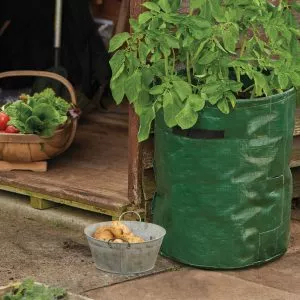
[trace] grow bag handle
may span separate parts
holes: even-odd
[[[134,211],[127,211],[123,213],[122,213],[119,218],[119,221],[121,221],[123,217],[127,214],[131,214],[132,213],[138,216],[139,220],[140,223],[142,220],[140,214]]]
[[[23,70],[21,71],[13,71],[1,72],[0,75],[0,79],[10,77],[41,77],[50,78],[58,81],[64,85],[68,91],[70,95],[71,99],[71,103],[76,107],[77,103],[77,100],[75,91],[71,83],[64,77],[55,73],[45,71]],[[68,149],[72,143],[75,137],[77,126],[77,118],[71,118],[72,126],[70,136],[68,141],[61,152],[61,153]]]

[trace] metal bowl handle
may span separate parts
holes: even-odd
[[[112,248],[112,242],[115,240],[111,239],[107,242],[108,244],[108,245],[112,250],[113,246]],[[131,246],[129,242],[127,242],[127,249],[130,249],[131,247]],[[119,243],[118,243],[119,245],[121,244]]]
[[[127,214],[131,214],[132,213],[138,216],[139,220],[139,222],[143,222],[142,221],[140,214],[134,211],[127,211],[123,213],[122,213],[119,218],[119,221],[122,221],[122,218]]]

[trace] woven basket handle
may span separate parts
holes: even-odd
[[[0,73],[0,79],[10,77],[44,77],[53,79],[58,81],[62,83],[67,89],[70,95],[71,99],[71,102],[75,107],[77,103],[75,91],[71,83],[66,79],[62,76],[55,73],[44,71],[35,71],[29,70],[27,71],[12,71],[4,72]],[[68,149],[72,143],[75,137],[77,126],[77,119],[72,119],[72,126],[70,136],[66,144],[60,153],[61,153]]]
[[[53,79],[58,81],[64,85],[67,89],[70,95],[72,103],[75,107],[77,103],[75,91],[72,85],[67,79],[62,76],[55,73],[44,71],[37,71],[30,70],[26,71],[12,71],[4,72],[0,73],[0,79],[10,77],[44,77]]]

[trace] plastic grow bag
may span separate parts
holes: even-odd
[[[285,93],[269,97],[249,100],[238,100],[236,107],[229,115],[224,115],[215,108],[209,108],[201,113],[199,120],[193,129],[201,136],[205,133],[203,138],[180,135],[165,125],[162,113],[157,117],[155,132],[155,162],[157,193],[153,202],[154,222],[167,229],[167,233],[162,248],[162,254],[187,264],[201,267],[227,269],[244,267],[264,263],[284,254],[288,248],[292,191],[292,176],[289,167],[289,161],[292,147],[296,96],[294,90],[290,90]]]

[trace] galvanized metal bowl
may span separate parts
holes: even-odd
[[[133,244],[125,243],[115,243],[98,240],[93,237],[95,232],[98,227],[106,226],[112,224],[112,222],[103,222],[90,225],[86,227],[84,231],[88,241],[96,267],[101,270],[112,273],[124,274],[131,274],[147,272],[154,268],[158,255],[163,239],[166,233],[165,229],[157,225],[149,223],[134,221],[121,221],[136,235],[143,238],[146,242]]]

